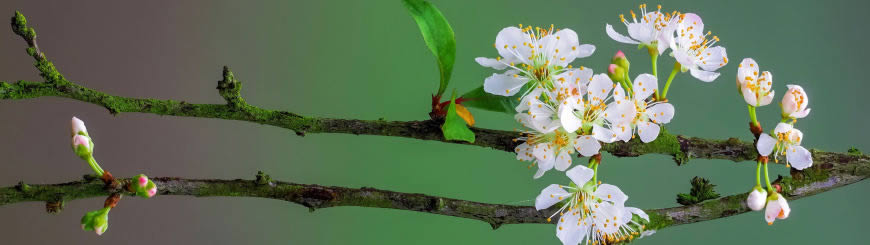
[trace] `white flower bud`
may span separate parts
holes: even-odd
[[[749,208],[754,211],[758,211],[762,209],[765,205],[767,200],[767,193],[766,191],[759,188],[754,188],[747,198],[746,203]]]

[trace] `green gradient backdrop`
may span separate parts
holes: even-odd
[[[90,87],[119,95],[217,103],[223,102],[214,89],[222,65],[228,65],[245,84],[243,94],[249,103],[268,108],[329,117],[400,120],[426,119],[430,95],[437,87],[437,68],[415,25],[398,0],[360,1],[284,1],[243,3],[239,1],[151,1],[147,3],[104,1],[14,1],[0,2],[2,17],[20,9],[39,33],[40,46],[67,77]],[[89,169],[68,150],[68,119],[75,114],[87,122],[96,144],[96,155],[105,168],[122,177],[144,172],[153,176],[251,178],[260,169],[283,181],[354,187],[366,186],[406,192],[417,192],[485,202],[529,205],[545,185],[567,181],[556,171],[534,182],[531,171],[511,154],[474,147],[398,138],[326,134],[298,137],[288,130],[242,122],[127,114],[114,117],[98,106],[57,98],[42,98],[31,101],[1,101],[0,185],[9,186],[21,180],[30,183],[53,183],[78,178]],[[809,92],[813,114],[798,125],[806,133],[805,146],[841,152],[853,146],[869,150],[865,101],[868,32],[864,26],[867,1],[792,1],[788,4],[754,1],[663,1],[663,7],[701,14],[708,29],[720,36],[731,61],[717,82],[705,84],[685,74],[678,76],[669,94],[678,111],[668,128],[677,133],[712,138],[736,136],[748,141],[746,108],[734,88],[736,65],[743,57],[753,57],[774,75],[775,90],[781,95],[787,83],[800,83]],[[84,212],[100,207],[102,199],[71,201],[60,215],[45,215],[42,203],[23,203],[0,207],[0,236],[6,244],[169,244],[194,243],[337,244],[341,243],[414,244],[558,244],[552,225],[508,225],[494,231],[483,222],[411,212],[356,207],[327,208],[310,214],[305,207],[274,200],[159,196],[151,201],[127,197],[111,215],[111,228],[101,237],[79,230],[78,220]],[[649,69],[646,53],[612,41],[604,34],[604,23],[618,24],[618,16],[641,3],[630,1],[509,1],[501,0],[459,1],[433,0],[452,24],[459,46],[452,85],[463,92],[478,86],[493,71],[476,65],[472,58],[497,54],[491,44],[500,28],[514,24],[553,25],[578,31],[581,41],[597,45],[596,55],[576,62],[602,72],[610,56],[619,49],[626,50],[636,73]],[[759,212],[664,230],[639,242],[645,244],[702,243],[711,244],[788,242],[792,244],[837,242],[847,244],[860,243],[866,225],[869,182],[864,182],[791,203],[792,217],[768,227]],[[675,206],[675,193],[689,190],[688,180],[696,174],[710,179],[724,195],[747,191],[753,184],[754,164],[696,159],[679,168],[666,156],[617,159],[605,154],[600,176],[606,182],[617,184],[630,196],[629,205],[647,208]],[[7,27],[0,32],[0,79],[39,79],[23,44]],[[517,127],[509,115],[474,111],[479,127],[508,129]],[[778,117],[777,106],[759,109],[761,123],[770,128]],[[673,60],[667,57],[660,58],[660,72],[666,75]],[[772,175],[788,173],[783,167],[774,167]]]

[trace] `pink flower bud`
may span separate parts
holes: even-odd
[[[615,64],[610,64],[608,68],[608,73],[610,74],[614,74],[616,69],[618,66]]]
[[[625,54],[620,50],[614,55],[613,59],[625,58]]]
[[[84,132],[85,135],[87,135],[87,131],[84,122],[76,117],[73,117],[71,121],[71,135],[75,135],[79,133],[80,132]]]
[[[85,149],[89,150],[90,144],[89,145],[89,140],[87,136],[79,135],[75,135],[72,139],[73,148],[75,149],[79,147],[79,146],[83,146],[86,148]]]
[[[155,194],[156,196],[157,188],[155,187],[152,188],[147,191],[147,193],[149,198],[154,196]]]
[[[143,175],[138,178],[138,183],[140,187],[145,187],[147,185],[148,181],[147,177],[146,177]]]

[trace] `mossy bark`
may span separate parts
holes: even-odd
[[[272,180],[260,172],[255,180],[224,180],[210,179],[156,178],[151,179],[159,186],[158,195],[258,197],[288,201],[302,205],[312,210],[331,207],[352,206],[397,209],[479,220],[488,223],[495,229],[504,224],[547,223],[547,217],[558,210],[556,206],[548,210],[537,211],[533,206],[519,206],[476,202],[422,194],[397,192],[372,188],[351,188],[290,183]],[[784,194],[789,200],[794,200],[860,181],[870,176],[870,156],[814,151],[814,167],[800,171],[792,171],[790,176],[782,176],[774,183],[781,186]],[[58,184],[40,185],[29,185],[24,183],[14,186],[0,188],[0,205],[32,201],[41,201],[49,204],[78,199],[111,195],[116,193],[131,194],[120,188],[108,188],[101,180],[91,179]],[[744,203],[747,193],[742,193],[691,205],[660,209],[647,209],[652,221],[646,227],[655,230],[671,226],[698,222],[730,216],[750,211]]]

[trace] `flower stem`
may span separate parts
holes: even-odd
[[[666,98],[668,91],[670,85],[677,73],[680,71],[681,67],[679,62],[675,62],[674,67],[665,85],[662,93],[661,96],[662,99],[666,99]]]
[[[87,160],[88,164],[97,175],[98,176],[103,176],[104,172],[102,169],[93,157],[89,157]]]
[[[759,124],[757,120],[756,111],[756,107],[751,105],[747,105],[748,107],[749,116],[751,121],[755,126],[759,126]]]
[[[597,184],[598,183],[597,178],[598,166],[600,165],[597,163],[595,163],[593,167],[594,172],[593,179],[593,183]]]
[[[772,193],[775,192],[775,189],[771,186],[768,172],[768,164],[766,163],[764,163],[764,169],[766,184],[768,191],[768,193]]]
[[[651,62],[652,71],[652,75],[657,79],[658,78],[657,73],[657,60],[658,54],[655,52],[650,52]],[[661,98],[658,90],[655,91],[656,98]]]
[[[593,173],[593,178],[592,182],[597,184],[597,178],[598,166],[599,164],[597,160],[593,157],[592,156],[589,160],[589,164],[588,167],[593,169],[594,175]]]
[[[756,176],[756,186],[760,187],[760,175],[761,167],[762,163],[761,160],[759,160],[757,161]]]

